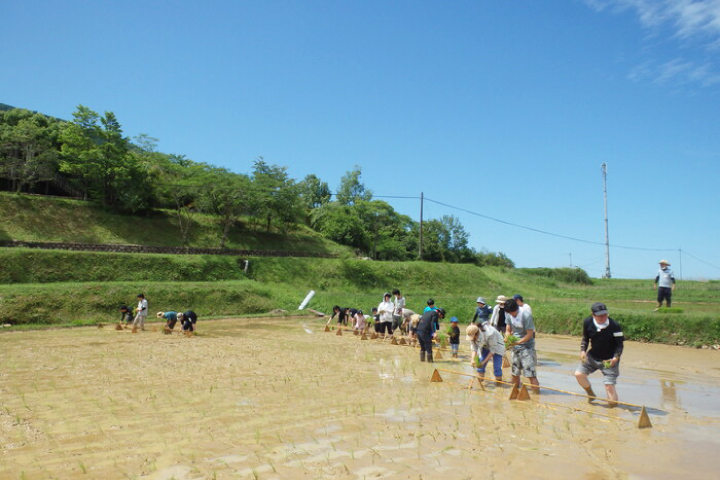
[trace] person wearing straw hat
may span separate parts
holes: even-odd
[[[597,302],[591,306],[592,315],[583,320],[583,335],[580,354],[581,364],[576,368],[575,376],[579,384],[590,397],[596,397],[588,378],[589,375],[598,370],[602,371],[609,406],[613,407],[617,405],[618,396],[615,387],[619,373],[619,364],[624,345],[624,337],[621,327],[616,321],[609,317],[609,313],[606,304]],[[592,398],[587,401],[592,403]]]
[[[660,268],[654,282],[654,287],[657,291],[657,299],[658,305],[656,311],[661,307],[664,299],[667,307],[670,307],[672,302],[671,298],[675,288],[675,279],[673,271],[669,267],[671,264],[666,260],[662,260],[659,262]]]
[[[506,318],[505,303],[508,299],[503,295],[499,295],[496,299],[496,304],[493,308],[492,315],[489,322],[495,329],[504,334],[506,330]]]
[[[478,297],[476,301],[477,305],[475,313],[471,323],[481,324],[489,321],[489,319],[493,312],[491,308],[487,304],[486,300],[482,297]]]
[[[472,353],[471,364],[476,369],[480,376],[484,378],[487,364],[492,357],[493,363],[493,368],[496,382],[502,382],[502,363],[505,350],[503,335],[488,323],[481,323],[480,325],[470,324],[466,329],[466,338],[470,343]],[[502,383],[496,383],[498,386]]]
[[[166,324],[165,327],[171,330],[173,329],[178,320],[177,312],[173,311],[166,312],[157,312],[157,318],[162,318],[166,320]]]

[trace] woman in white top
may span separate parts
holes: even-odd
[[[383,334],[387,331],[391,336],[393,332],[392,328],[394,305],[390,300],[391,298],[391,293],[385,293],[383,298],[384,300],[378,305],[377,309],[379,317],[377,332]]]

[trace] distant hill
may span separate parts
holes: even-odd
[[[13,110],[11,109],[17,108],[3,103],[0,103],[0,111],[9,110]]]

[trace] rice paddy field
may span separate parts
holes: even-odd
[[[482,385],[474,379],[463,334],[460,359],[451,359],[447,352],[433,364],[421,363],[416,348],[378,339],[363,340],[349,332],[324,332],[325,320],[308,317],[234,318],[200,322],[198,336],[165,335],[151,324],[145,332],[116,331],[112,326],[1,333],[0,338],[0,479],[277,479],[300,478],[363,479],[637,479],[716,478],[720,466],[720,351],[626,342],[617,391],[624,405],[610,409],[601,402],[588,404],[572,374],[578,362],[579,338],[537,334],[538,378],[543,389],[528,400],[511,400],[508,386]],[[601,375],[590,376],[597,395],[604,396]],[[637,428],[644,405],[652,428]],[[443,382],[430,382],[436,367]]]

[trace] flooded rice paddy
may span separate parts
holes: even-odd
[[[588,405],[572,375],[578,361],[579,338],[537,335],[540,386],[552,387],[527,401],[509,400],[510,389],[493,385],[468,387],[471,373],[465,343],[459,361],[446,356],[432,365],[421,363],[415,348],[343,334],[324,333],[322,321],[305,318],[229,319],[200,323],[200,335],[191,338],[148,331],[135,334],[106,327],[3,333],[0,337],[0,479],[285,479],[290,478],[387,479],[634,479],[717,478],[720,463],[720,352],[626,342],[618,388],[621,401],[634,405],[611,409],[602,404]],[[645,406],[653,426],[639,430],[640,406]],[[600,374],[590,377],[597,395],[605,394]],[[442,370],[443,382],[429,382],[435,367]]]

